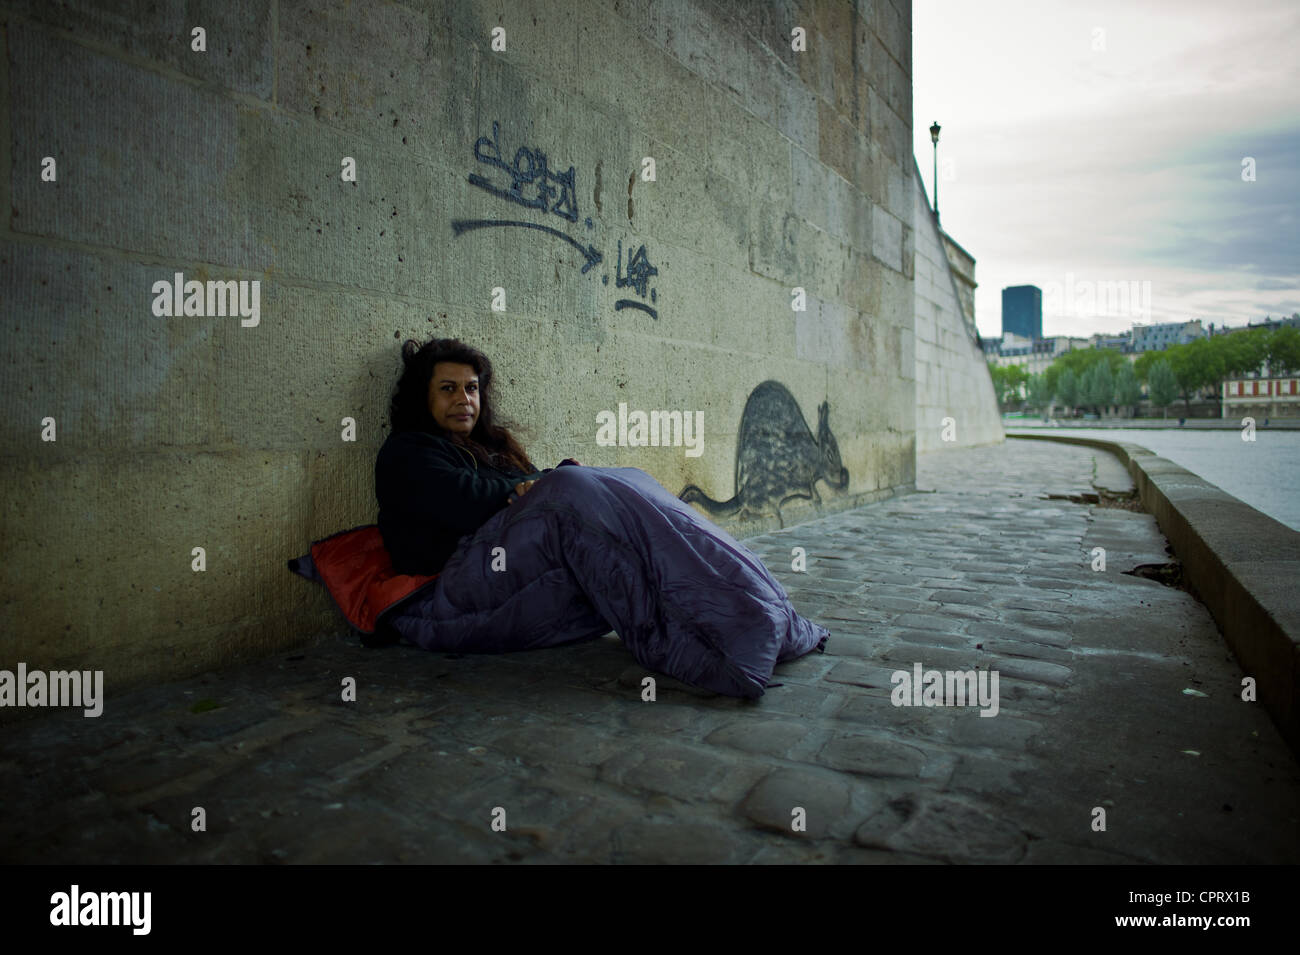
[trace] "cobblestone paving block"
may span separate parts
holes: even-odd
[[[1066,667],[1074,663],[1074,656],[1070,651],[1038,643],[1006,638],[993,638],[981,641],[983,651],[1000,657],[1015,657],[1046,662]]]
[[[1071,634],[1067,631],[1039,628],[1030,628],[1001,622],[997,623],[973,622],[966,625],[965,631],[968,636],[979,641],[1006,638],[1053,647],[1062,648],[1069,647],[1073,641]]]
[[[1005,610],[1030,612],[1041,615],[1040,619],[1048,619],[1045,615],[1059,615],[1060,619],[1048,626],[1058,626],[1063,625],[1068,621],[1071,605],[1063,601],[1048,601],[1040,600],[1029,597],[1020,596],[1000,598],[990,603],[991,607],[999,611]],[[1007,619],[1004,615],[1002,619]]]
[[[346,803],[357,800],[372,799],[383,805],[415,805],[432,807],[455,817],[465,793],[502,778],[502,768],[507,760],[499,755],[493,758],[488,752],[477,753],[422,748],[410,750],[335,789],[336,800]]]
[[[857,626],[870,624],[883,625],[893,619],[894,614],[887,611],[880,611],[843,604],[834,604],[818,610],[814,611],[811,618],[821,623],[834,634],[838,621]]]
[[[516,725],[492,740],[485,748],[501,758],[514,760],[525,767],[545,767],[556,765],[594,767],[624,750],[616,740],[600,735],[594,735],[586,728],[571,726],[561,722],[540,721],[529,725]]]
[[[865,848],[880,848],[911,852],[950,862],[977,862],[1007,864],[1021,861],[1027,849],[1027,838],[1014,824],[980,808],[947,796],[909,794],[894,798],[864,822],[855,833],[854,841]]]
[[[759,720],[746,717],[729,721],[708,735],[704,742],[721,747],[728,747],[752,754],[782,757],[805,740],[816,728],[805,722],[778,720]]]
[[[781,679],[783,686],[767,688],[763,696],[754,702],[732,700],[726,709],[734,711],[748,711],[760,713],[764,716],[804,719],[815,719],[824,715],[828,699],[823,682],[819,681],[814,684],[806,684],[794,679]]]
[[[951,604],[963,604],[982,607],[988,604],[988,596],[978,591],[954,590],[938,589],[932,592],[929,599],[934,604],[945,606]]]
[[[861,585],[863,579],[860,562],[853,562],[841,560],[819,560],[814,558],[809,561],[807,574],[818,577],[850,582],[856,587]]]
[[[933,707],[893,707],[887,694],[853,694],[843,695],[834,714],[834,719],[839,722],[865,725],[873,728],[888,727],[892,732],[922,739],[939,739],[941,730]]]
[[[668,821],[679,818],[683,821],[692,820],[690,815],[679,817],[663,810],[652,811],[641,797],[625,795],[612,789],[597,790],[598,799],[591,808],[572,817],[567,823],[560,842],[553,854],[561,862],[581,864],[638,863],[644,861],[632,854],[618,851],[612,839],[614,833],[623,825],[653,818]]]
[[[898,565],[891,562],[878,568],[865,567],[861,579],[867,581],[869,586],[863,593],[874,594],[888,588],[888,592],[897,596],[908,596],[915,594],[918,599],[923,599],[928,589],[917,585],[917,576],[910,574],[901,574],[892,569]]]
[[[1003,615],[1003,619],[1013,624],[1030,628],[1045,629],[1053,629],[1070,627],[1077,614],[1077,610],[1073,613],[1063,610],[1059,612],[1042,610],[1034,611],[1010,609]]]
[[[995,610],[976,606],[953,604],[938,607],[939,612],[951,618],[955,627],[965,621],[987,621],[996,620],[998,615]],[[937,605],[931,604],[932,608]]]
[[[473,825],[480,820],[490,835],[510,834],[513,840],[528,839],[529,843],[515,851],[534,851],[552,856],[562,851],[577,820],[591,812],[601,801],[601,793],[592,788],[590,779],[560,771],[513,775],[482,785],[468,792],[457,805],[466,824]],[[493,824],[506,827],[498,833]]]
[[[887,596],[880,596],[872,594],[869,599],[873,608],[892,611],[897,613],[922,612],[928,609],[933,609],[933,605],[918,595],[916,599]]]
[[[816,762],[829,768],[867,776],[914,778],[919,777],[927,762],[927,755],[922,749],[873,734],[840,734],[825,742],[816,755]]]
[[[828,682],[861,688],[870,696],[888,700],[895,686],[891,679],[896,668],[850,660],[838,661],[824,679]]]
[[[965,648],[971,646],[970,638],[966,634],[955,632],[932,630],[890,630],[890,636],[898,642],[912,646],[924,648]],[[907,652],[898,647],[899,653]]]
[[[923,672],[931,670],[953,670],[968,671],[977,667],[986,668],[988,664],[988,656],[974,647],[974,641],[968,641],[966,646],[951,649],[931,646],[921,648],[914,644],[901,645],[881,653],[878,658],[882,667],[890,667],[892,672],[900,670],[908,673],[910,679],[914,674],[914,664],[921,663]]]
[[[825,659],[832,660],[843,657],[858,658],[864,658],[869,657],[876,653],[884,643],[881,639],[873,636],[862,635],[832,631],[831,637],[828,641],[825,650]]]
[[[1009,678],[1013,678],[1045,684],[1050,686],[1063,687],[1069,683],[1074,669],[1059,664],[1022,658],[1002,656],[989,659],[985,664],[986,668],[997,670],[999,674]]]
[[[815,684],[827,672],[834,667],[835,661],[823,652],[813,652],[797,659],[784,661],[775,666],[772,679],[774,683],[790,683]],[[836,639],[832,632],[830,639]]]
[[[781,768],[766,776],[751,789],[740,805],[739,811],[757,826],[796,839],[819,839],[844,830],[850,811],[852,790],[844,778],[834,773]],[[884,796],[864,787],[859,790],[859,801],[872,808],[884,801]],[[804,831],[796,831],[792,827],[798,809],[803,809]]]
[[[898,615],[891,621],[894,627],[906,629],[931,629],[946,633],[961,632],[961,622],[946,614],[913,612]]]
[[[623,727],[638,734],[643,731],[656,735],[664,735],[682,733],[692,738],[698,738],[700,725],[711,725],[714,721],[713,714],[707,715],[686,701],[660,700],[645,703],[638,695],[634,701],[629,702],[619,710]]]
[[[975,590],[990,600],[1004,596],[1015,596],[1022,593],[1023,574],[1008,574],[976,573],[969,572],[958,582],[961,586],[953,589]]]
[[[843,580],[832,578],[828,576],[818,577],[812,574],[807,574],[799,576],[798,583],[793,585],[797,588],[799,595],[817,595],[833,597],[838,597],[855,594],[862,585],[857,581]]]
[[[738,765],[737,759],[719,748],[705,744],[688,745],[665,741],[648,743],[634,751],[626,751],[601,764],[598,778],[603,783],[609,783],[628,791],[643,791],[663,794],[684,802],[706,801],[708,792],[721,781],[726,774]]]

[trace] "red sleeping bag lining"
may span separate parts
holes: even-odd
[[[403,575],[394,571],[377,525],[373,524],[342,532],[312,544],[310,554],[317,574],[350,625],[368,635],[375,632],[377,619],[383,612],[440,575]]]

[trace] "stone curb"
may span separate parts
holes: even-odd
[[[1300,578],[1300,534],[1173,462],[1135,444],[1056,434],[1046,435],[1008,434],[1008,438],[1055,441],[1093,447],[1114,453],[1132,474],[1144,507],[1152,514],[1181,562],[1186,576],[1211,614],[1244,671],[1256,678],[1256,693],[1294,753],[1300,757],[1300,615],[1297,582]]]

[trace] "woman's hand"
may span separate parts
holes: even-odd
[[[536,482],[536,480],[517,483],[514,489],[516,499],[523,496]],[[513,501],[508,501],[508,503],[513,503]]]

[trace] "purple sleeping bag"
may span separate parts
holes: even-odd
[[[599,638],[613,629],[641,665],[702,688],[733,696],[756,698],[763,694],[776,664],[824,647],[829,631],[797,614],[782,587],[754,555],[639,468],[567,466],[550,471],[523,496],[498,512],[476,531],[463,537],[438,579],[388,614],[386,623],[407,640],[429,650],[488,653],[539,648]]]

